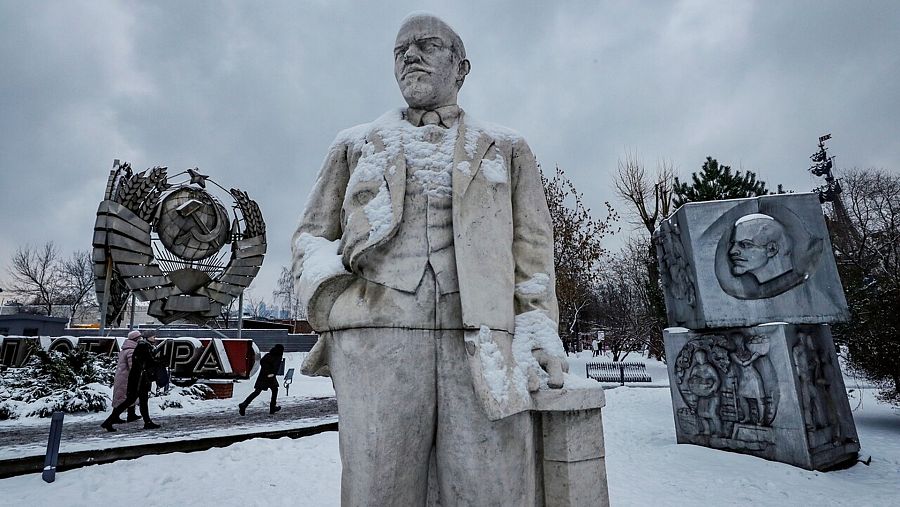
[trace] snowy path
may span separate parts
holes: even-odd
[[[245,433],[253,431],[271,431],[326,420],[336,420],[337,408],[336,400],[332,397],[322,398],[287,398],[279,401],[282,410],[274,415],[268,413],[268,400],[264,392],[248,409],[244,418],[238,414],[236,399],[232,406],[210,411],[187,413],[176,410],[160,411],[151,408],[154,421],[163,426],[157,430],[144,430],[141,421],[116,426],[118,431],[109,433],[102,429],[97,418],[75,418],[64,422],[60,452],[64,453],[91,449],[115,447],[156,442]],[[9,459],[45,453],[49,429],[49,420],[45,420],[47,425],[30,425],[17,427],[14,431],[5,431],[0,434],[0,459]]]

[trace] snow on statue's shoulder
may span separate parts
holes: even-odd
[[[398,127],[403,127],[402,114],[404,109],[392,109],[383,114],[372,122],[360,124],[346,129],[339,132],[332,143],[332,147],[344,145],[351,146],[357,151],[361,150],[370,134],[377,132],[397,130]]]
[[[371,123],[365,123],[345,129],[339,132],[332,143],[332,148],[342,146],[350,146],[355,150],[361,150],[371,129]]]
[[[370,123],[373,130],[393,129],[397,127],[406,126],[410,128],[415,128],[403,119],[403,116],[406,108],[394,108],[384,113],[379,117]]]
[[[479,119],[466,115],[465,122],[469,131],[475,131],[486,134],[496,141],[507,142],[516,142],[522,140],[523,136],[518,132],[510,128],[492,123],[483,121]],[[467,135],[467,145],[469,139]]]

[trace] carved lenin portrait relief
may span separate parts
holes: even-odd
[[[787,234],[783,225],[769,215],[756,213],[742,217],[735,223],[729,256],[732,274],[739,276],[749,273],[761,284],[768,282],[793,270],[793,265],[790,257],[791,249],[791,239]]]
[[[765,213],[759,212],[740,213],[740,208],[724,214],[709,230],[719,229],[720,233],[715,259],[715,271],[719,284],[724,292],[736,298],[745,300],[770,298],[786,292],[802,284],[814,273],[823,249],[823,239],[813,235],[808,231],[799,217],[785,206],[769,206]]]

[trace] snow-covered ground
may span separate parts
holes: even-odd
[[[77,507],[95,507],[99,505],[122,505],[147,507],[180,505],[194,507],[217,506],[320,506],[339,505],[340,473],[337,432],[329,432],[299,439],[255,439],[203,452],[156,455],[104,465],[97,465],[57,474],[55,483],[45,484],[39,473],[0,480],[0,505],[17,506],[55,505]]]
[[[834,505],[873,506],[900,505],[900,411],[875,401],[873,390],[854,390],[850,395],[862,446],[862,458],[872,456],[871,466],[857,465],[849,469],[825,473],[809,471],[748,456],[687,445],[676,445],[669,390],[620,387],[607,390],[607,406],[604,410],[604,430],[607,449],[607,469],[611,501],[614,506],[751,505],[755,506]],[[54,484],[45,484],[37,474],[0,480],[0,504],[19,505],[53,504],[83,506],[112,502],[133,505],[252,505],[339,506],[340,465],[337,433],[325,433],[299,439],[257,439],[199,453],[154,456],[61,472]],[[299,376],[291,395],[306,396],[300,385],[313,390],[325,389],[318,378],[302,384]],[[585,354],[569,359],[574,373],[590,358]],[[648,369],[656,384],[661,366],[648,361]]]

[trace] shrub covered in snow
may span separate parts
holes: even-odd
[[[6,369],[0,376],[0,406],[0,420],[28,417],[48,417],[55,411],[62,411],[67,413],[104,411],[108,408],[115,371],[115,358],[80,350],[64,353],[56,351],[49,352],[36,349],[24,367]]]
[[[165,410],[169,408],[184,408],[185,405],[191,405],[198,401],[216,398],[212,388],[206,385],[197,383],[188,387],[177,387],[165,393],[159,392],[151,395],[156,398],[153,402],[158,402],[160,409]]]

